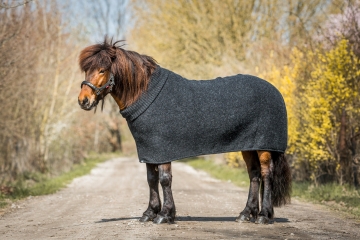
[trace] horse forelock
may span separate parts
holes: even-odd
[[[98,68],[104,68],[108,69],[111,67],[112,61],[112,56],[115,56],[115,51],[108,43],[104,42],[104,43],[92,45],[82,50],[79,56],[79,65],[81,70],[85,72],[90,70],[90,71],[95,69]]]

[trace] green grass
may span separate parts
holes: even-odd
[[[334,183],[315,186],[313,184],[306,182],[293,182],[292,189],[292,197],[296,197],[307,201],[324,205],[334,210],[337,210],[349,214],[355,218],[360,220],[360,191],[350,187],[341,185]],[[195,158],[191,159],[182,160],[196,169],[204,170],[212,176],[218,179],[226,181],[230,181],[236,185],[242,187],[249,187],[249,180],[247,172],[243,169],[237,168],[232,168],[228,166],[214,163],[213,161],[200,158]]]
[[[30,196],[36,196],[50,194],[54,193],[63,188],[68,184],[75,178],[88,174],[97,164],[109,159],[115,156],[112,154],[104,154],[100,155],[93,155],[85,159],[82,164],[78,164],[74,165],[70,171],[63,173],[58,176],[51,178],[44,174],[36,173],[27,173],[20,177],[19,177],[18,181],[10,185],[9,188],[11,188],[11,192],[7,194],[0,194],[0,208],[3,208],[9,204],[10,202]],[[28,184],[29,180],[32,184]]]
[[[329,208],[350,214],[356,218],[360,220],[360,190],[358,190],[348,186],[342,186],[336,183],[332,183],[315,186],[310,183],[306,183],[294,182],[292,196],[312,202],[317,203],[328,206]]]

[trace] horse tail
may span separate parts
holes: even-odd
[[[283,153],[272,152],[272,156],[273,166],[271,177],[272,192],[271,193],[273,206],[278,207],[287,204],[291,202],[291,181],[292,183],[291,175],[291,171],[289,165],[285,156]]]

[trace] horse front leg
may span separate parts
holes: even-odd
[[[158,166],[160,183],[162,187],[163,193],[163,202],[164,200],[163,206],[161,210],[157,215],[158,216],[154,219],[154,223],[160,224],[161,223],[174,223],[176,211],[172,193],[171,186],[172,182],[171,163],[165,163],[167,164],[162,164]]]
[[[159,181],[158,165],[154,164],[150,164],[146,163],[147,171],[147,179],[150,191],[150,195],[148,208],[147,209],[143,214],[143,216],[138,220],[141,222],[151,221],[154,220],[161,209],[161,202],[158,189]]]
[[[243,158],[246,164],[250,180],[250,184],[248,198],[246,205],[244,209],[240,214],[236,221],[241,222],[250,222],[252,218],[257,219],[259,211],[259,190],[261,179],[260,167],[260,163],[256,151],[249,151],[247,152],[242,152]]]
[[[261,210],[259,214],[259,216],[255,223],[264,224],[268,224],[273,217],[274,217],[274,213],[272,201],[272,194],[271,196],[272,188],[272,182],[271,182],[273,171],[273,164],[271,154],[271,152],[267,151],[257,151],[261,167],[261,174],[263,182],[262,197],[262,203]]]

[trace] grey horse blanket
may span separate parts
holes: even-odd
[[[134,103],[120,112],[127,122],[136,144],[140,162],[158,164],[165,163],[184,158],[201,155],[236,151],[255,150],[264,150],[284,152],[287,146],[287,120],[286,109],[283,98],[277,89],[265,80],[249,75],[238,75],[204,81],[188,80],[168,70],[158,66],[151,76],[148,90]]]

